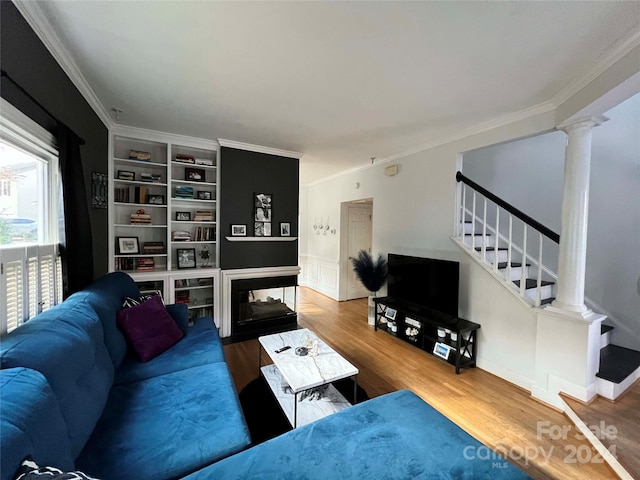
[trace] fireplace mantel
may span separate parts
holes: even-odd
[[[231,336],[231,285],[234,280],[260,278],[284,276],[299,275],[300,271],[300,266],[284,266],[282,267],[274,267],[252,268],[229,270],[222,270],[222,317],[220,327],[220,336],[224,338]]]

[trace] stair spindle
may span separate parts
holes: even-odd
[[[520,285],[520,292],[522,296],[525,296],[526,284],[526,262],[527,240],[527,225],[528,224],[524,223],[523,234],[522,258],[521,276]]]
[[[476,208],[476,193],[474,190],[472,200],[472,221],[471,242],[471,251],[475,251],[474,239],[475,237],[475,230]]]
[[[539,232],[539,238],[538,261],[537,287],[537,289],[535,306],[538,307],[541,305],[542,298],[541,297],[542,279],[543,257],[542,259],[543,251],[543,235]]]
[[[486,245],[487,215],[487,200],[485,196],[484,200],[483,213],[483,227],[481,244],[482,252],[482,256],[483,262],[486,262]],[[475,237],[474,239],[474,245],[475,243]]]
[[[499,262],[498,255],[498,246],[500,235],[499,227],[500,223],[500,207],[496,204],[496,223],[495,230],[494,253],[494,259],[493,268],[494,272],[498,272],[498,266]]]
[[[513,215],[509,213],[508,241],[507,260],[507,275],[506,277],[508,284],[512,285],[511,280],[512,256],[512,241],[513,219]]]

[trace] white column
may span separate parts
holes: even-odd
[[[559,259],[557,293],[553,306],[561,309],[584,314],[590,312],[584,304],[584,294],[586,263],[587,231],[592,128],[601,124],[608,119],[603,116],[594,116],[558,126],[568,135],[565,156],[564,181],[561,235],[559,249]]]

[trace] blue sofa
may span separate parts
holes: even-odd
[[[124,337],[116,325],[116,311],[121,308],[123,296],[137,297],[141,294],[132,279],[124,273],[113,273],[103,277],[57,306],[39,315],[4,337],[0,343],[0,396],[2,403],[0,430],[1,480],[11,479],[25,457],[30,456],[40,465],[52,465],[64,470],[78,470],[102,479],[171,479],[181,477],[246,448],[250,443],[250,437],[224,356],[221,341],[211,318],[201,318],[185,330],[185,336],[171,348],[147,363],[142,363],[129,352]],[[171,313],[186,319],[186,305],[169,306]]]
[[[249,435],[215,326],[210,318],[199,318],[178,343],[156,358],[144,364],[131,355],[114,319],[124,296],[139,297],[137,286],[126,274],[113,272],[57,306],[31,320],[3,338],[0,344],[0,399],[2,407],[0,426],[1,480],[11,480],[22,459],[30,455],[38,465],[51,465],[67,471],[77,469],[102,480],[185,479],[191,480],[244,479],[428,479],[516,479],[529,478],[515,466],[494,455],[481,444],[410,391],[400,391],[369,400],[251,448]],[[180,310],[180,306],[169,306],[169,310]]]

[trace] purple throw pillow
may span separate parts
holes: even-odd
[[[164,352],[180,340],[185,335],[165,308],[160,296],[154,296],[138,306],[123,309],[118,312],[117,321],[118,325],[123,332],[129,344],[136,352],[143,362],[147,362]]]

